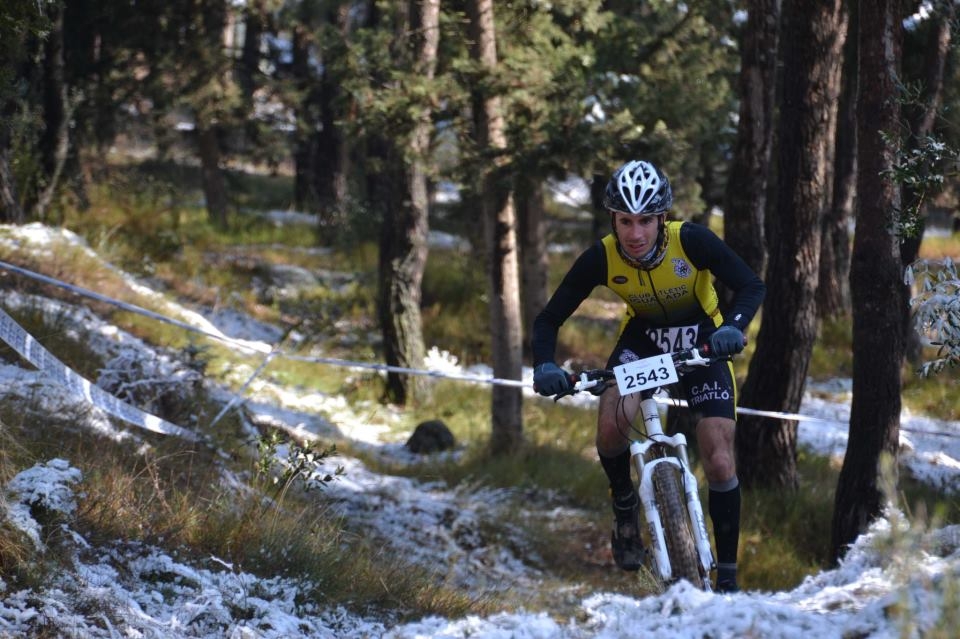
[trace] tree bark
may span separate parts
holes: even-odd
[[[501,98],[487,89],[476,89],[473,97],[477,117],[479,149],[490,154],[489,165],[483,170],[481,198],[489,258],[491,341],[494,377],[519,380],[521,372],[521,338],[516,218],[512,192],[503,168],[503,154],[507,146]],[[502,454],[513,451],[522,441],[522,394],[520,388],[495,385],[492,390],[492,431],[490,447],[493,454]],[[488,73],[494,74],[498,65],[493,0],[469,0],[468,6],[472,39],[471,56]]]
[[[823,218],[821,240],[821,252],[817,301],[818,316],[821,320],[841,316],[849,316],[851,309],[849,282],[850,248],[850,225],[855,215],[856,177],[856,113],[857,81],[857,37],[849,37],[845,45],[837,119],[836,141],[834,154],[832,198]],[[856,0],[844,0],[844,7],[849,16],[849,33],[856,34]]]
[[[815,296],[820,248],[820,221],[823,212],[830,117],[830,84],[846,33],[839,0],[800,0],[785,5],[782,40],[784,82],[777,155],[778,190],[777,205],[777,242],[773,248],[767,277],[768,289],[757,344],[743,391],[742,403],[762,409],[795,412],[799,409],[816,332]],[[796,461],[797,428],[795,422],[752,416],[743,416],[736,432],[738,473],[744,485],[796,488],[798,483]]]
[[[293,30],[291,69],[295,84],[303,95],[297,108],[297,134],[294,153],[295,167],[295,203],[298,208],[316,213],[318,218],[319,238],[323,243],[331,243],[343,221],[347,197],[347,175],[349,157],[338,120],[345,116],[338,105],[341,91],[341,78],[336,77],[332,65],[327,63],[337,56],[340,45],[336,38],[346,39],[348,29],[349,3],[333,3],[322,15],[327,24],[336,28],[325,31],[330,37],[321,41],[317,40],[313,14],[308,3],[302,6],[303,12]],[[324,63],[320,71],[315,70],[318,55]],[[378,20],[379,12],[372,12],[371,20]]]
[[[546,305],[548,298],[548,277],[549,263],[546,244],[543,185],[539,182],[528,182],[517,188],[517,205],[522,268],[521,295],[523,307],[522,326],[531,326],[536,314]],[[529,335],[523,338],[523,355],[526,360],[532,357]]]
[[[24,213],[17,197],[16,185],[10,168],[8,148],[0,141],[0,222],[7,224],[22,224],[25,220]]]
[[[410,150],[409,159],[404,162],[402,152],[390,160],[388,166],[397,166],[402,187],[385,202],[385,216],[381,229],[380,254],[380,292],[379,307],[386,363],[395,367],[422,368],[425,351],[420,306],[422,295],[421,285],[428,253],[428,208],[427,167],[432,131],[432,110],[425,102],[416,112],[409,141]],[[418,36],[413,43],[413,72],[420,77],[434,78],[439,40],[439,14],[440,0],[423,0],[419,4]],[[425,389],[424,378],[390,372],[387,377],[387,394],[392,401],[403,404],[422,395]]]
[[[320,86],[311,75],[309,38],[307,27],[302,24],[295,24],[292,30],[291,45],[292,64],[291,69],[294,84],[303,96],[295,109],[296,131],[293,143],[294,177],[294,202],[298,209],[319,214],[319,203],[320,199],[316,184],[313,178],[317,174],[318,138],[315,132],[319,127],[319,118]]]
[[[899,151],[884,140],[883,134],[898,130],[900,115],[898,94],[902,38],[900,3],[896,0],[867,0],[859,3],[860,87],[858,102],[858,183],[859,203],[851,266],[851,291],[853,299],[853,394],[847,449],[838,483],[832,527],[832,550],[835,561],[883,510],[882,465],[885,458],[892,461],[891,468],[895,475],[901,404],[901,367],[903,352],[901,265],[898,241],[892,230],[895,214],[900,208],[900,189],[888,175]]]
[[[39,220],[44,220],[58,187],[69,152],[69,127],[70,111],[68,100],[65,75],[63,6],[58,2],[51,5],[51,28],[44,42],[43,73],[43,113],[44,127],[39,143],[43,175],[43,179],[32,214]]]
[[[197,121],[196,128],[198,151],[201,163],[201,179],[209,221],[217,228],[225,230],[228,226],[228,201],[225,183],[220,164],[221,160],[221,153],[216,126]]]
[[[263,0],[251,0],[243,10],[244,28],[244,38],[236,70],[237,76],[237,83],[241,90],[245,104],[248,105],[248,111],[252,111],[252,106],[255,92],[259,84],[261,53],[260,47],[266,24],[266,11]]]
[[[740,103],[737,136],[725,194],[724,221],[724,240],[762,279],[765,273],[767,258],[767,248],[765,240],[765,219],[774,131],[774,106],[780,9],[780,0],[749,0],[748,5],[748,16],[741,45],[741,69],[739,79]],[[719,291],[725,307],[731,302],[733,292],[724,287]]]

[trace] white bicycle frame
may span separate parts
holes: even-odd
[[[638,492],[644,509],[644,515],[650,529],[655,562],[661,579],[668,582],[672,577],[672,568],[667,551],[662,522],[657,507],[652,478],[653,469],[659,464],[671,464],[682,473],[687,509],[693,528],[694,539],[700,562],[706,576],[704,580],[709,590],[709,574],[716,566],[712,553],[698,490],[697,480],[689,468],[686,437],[681,433],[669,437],[663,431],[658,407],[655,398],[646,398],[641,401],[640,410],[646,429],[647,439],[642,442],[636,440],[631,443],[630,450],[639,478]],[[646,453],[656,444],[667,445],[676,455],[646,460]]]
[[[687,439],[681,432],[670,437],[664,433],[656,400],[652,396],[641,399],[639,413],[644,422],[646,433],[645,441],[632,440],[629,448],[639,479],[638,493],[643,506],[645,519],[650,530],[653,556],[660,577],[664,582],[673,578],[673,568],[669,559],[663,525],[657,506],[657,500],[653,484],[653,472],[660,463],[674,466],[682,475],[687,512],[692,523],[694,541],[700,565],[703,571],[705,588],[710,591],[709,574],[716,566],[707,531],[696,478],[691,471],[687,453]],[[583,372],[579,380],[574,379],[578,391],[592,388],[602,383],[597,379],[592,379]],[[692,349],[692,357],[683,361],[685,367],[708,365],[710,360],[703,359],[697,349]],[[651,448],[658,445],[667,448],[668,455],[646,458]],[[653,387],[645,382],[647,388]]]

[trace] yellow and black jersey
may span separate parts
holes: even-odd
[[[659,265],[649,270],[635,268],[623,260],[616,248],[616,238],[612,233],[594,244],[579,256],[544,309],[534,321],[532,340],[534,364],[553,360],[558,330],[596,286],[605,286],[615,292],[627,304],[622,327],[632,319],[651,329],[697,326],[711,329],[726,323],[745,330],[761,304],[765,291],[764,283],[722,240],[706,227],[690,222],[666,222],[665,232],[669,234],[666,254]],[[735,292],[733,303],[725,318],[719,311],[717,293],[713,284],[714,277]]]

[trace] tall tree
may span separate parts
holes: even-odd
[[[341,225],[347,196],[347,155],[341,120],[345,119],[343,91],[345,60],[351,59],[346,50],[346,42],[351,26],[350,16],[352,3],[304,0],[296,5],[291,18],[292,44],[292,62],[290,69],[294,86],[293,98],[297,129],[294,140],[295,200],[297,207],[317,213],[322,242],[330,242]],[[374,6],[364,13],[371,22],[370,27],[390,34],[390,24],[379,24],[381,11]]]
[[[479,149],[487,156],[487,163],[483,170],[480,197],[482,205],[488,254],[491,343],[494,377],[519,380],[521,372],[521,315],[519,297],[519,260],[517,252],[516,215],[509,175],[505,169],[503,153],[507,146],[503,108],[500,96],[488,85],[475,87],[474,101]],[[492,419],[491,452],[501,454],[513,451],[522,440],[522,394],[518,387],[495,385],[491,393]],[[468,9],[472,42],[471,55],[483,74],[495,75],[498,63],[493,0],[468,0]]]
[[[0,20],[0,221],[7,223],[21,223],[26,219],[13,166],[16,159],[15,151],[21,135],[18,124],[29,107],[22,71],[30,55],[28,43],[48,27],[48,22],[39,5],[31,0],[11,0],[4,5],[4,19]]]
[[[521,247],[521,260],[522,322],[525,327],[531,325],[534,318],[547,303],[549,264],[545,228],[544,186],[537,180],[519,178],[517,186],[518,241]],[[524,358],[529,358],[532,354],[529,337],[523,337]]]
[[[892,458],[891,468],[895,473],[901,405],[901,366],[903,353],[902,273],[898,240],[894,231],[901,193],[891,174],[900,150],[889,143],[899,124],[900,108],[897,96],[902,51],[901,0],[863,0],[859,2],[859,68],[860,88],[857,111],[858,129],[858,208],[850,274],[853,303],[853,392],[847,449],[838,482],[832,527],[832,557],[839,559],[853,540],[882,512],[884,499],[881,487],[882,458]]]
[[[780,17],[780,0],[749,0],[747,5],[748,15],[741,40],[741,67],[739,77],[740,104],[736,143],[726,187],[724,215],[724,240],[758,274],[763,278],[766,267],[765,217],[767,205],[767,194],[774,133],[774,125],[778,36]],[[724,289],[724,303],[730,303],[732,292]]]
[[[777,157],[778,190],[767,280],[768,288],[757,344],[743,391],[742,403],[763,409],[795,412],[799,409],[816,332],[815,294],[820,250],[820,222],[825,201],[827,144],[829,136],[831,87],[846,33],[840,0],[798,0],[784,5],[781,47],[783,54],[783,96],[780,112]],[[741,416],[736,435],[739,476],[746,486],[771,485],[795,488],[797,484],[796,451],[797,436],[796,423],[767,417]]]
[[[855,215],[856,177],[856,132],[857,58],[858,50],[856,37],[849,37],[844,47],[843,62],[841,74],[841,88],[838,103],[833,170],[832,194],[822,222],[820,270],[817,291],[817,311],[820,319],[849,315],[851,308],[849,283],[850,241],[850,225]],[[856,0],[844,0],[844,9],[849,15],[849,33],[856,34]]]
[[[429,207],[427,185],[432,134],[432,111],[428,91],[410,91],[423,99],[411,101],[405,110],[411,120],[394,129],[398,136],[387,142],[391,147],[387,154],[387,162],[382,168],[392,192],[380,201],[384,214],[380,237],[379,268],[379,311],[386,363],[392,366],[420,368],[425,354],[420,307],[422,280],[428,252],[427,240]],[[429,83],[435,76],[439,38],[440,0],[411,0],[397,32],[409,57],[409,73],[413,84]],[[423,385],[420,377],[389,372],[387,379],[387,394],[393,402],[404,403],[421,395]],[[416,27],[412,30],[406,16],[411,16]]]
[[[69,131],[70,119],[70,108],[68,104],[68,91],[65,74],[64,41],[64,7],[60,2],[48,3],[50,15],[51,27],[44,40],[42,63],[42,80],[43,88],[42,109],[44,125],[39,142],[43,175],[42,184],[34,204],[34,215],[39,219],[44,220],[59,185],[68,154],[70,141]]]
[[[109,51],[127,74],[123,85],[111,78],[115,91],[123,90],[123,103],[113,106],[119,111],[124,105],[149,103],[147,109],[155,124],[155,134],[162,150],[164,136],[170,138],[171,123],[169,119],[174,113],[188,113],[193,119],[195,151],[201,165],[201,181],[210,223],[222,228],[228,223],[228,198],[222,163],[225,137],[247,114],[238,112],[239,91],[231,73],[232,63],[229,53],[227,24],[230,8],[225,0],[208,0],[198,3],[193,0],[145,0],[128,9],[122,3],[118,9],[118,22],[106,24],[102,31],[108,39],[117,36]]]

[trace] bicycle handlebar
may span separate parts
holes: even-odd
[[[609,381],[615,379],[615,373],[609,369],[589,369],[574,373],[569,373],[570,388],[555,395],[553,400],[557,402],[560,398],[584,391],[589,391],[596,395],[602,394],[610,386]],[[680,376],[696,368],[708,366],[717,361],[729,361],[733,356],[721,356],[713,357],[709,356],[709,345],[705,344],[698,348],[696,347],[682,350],[669,354]]]

